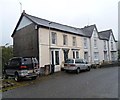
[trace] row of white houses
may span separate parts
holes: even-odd
[[[118,53],[117,50],[117,42],[114,37],[112,30],[112,29],[99,32],[97,30],[96,25],[93,25],[89,26],[82,28],[83,32],[87,33],[86,34],[83,41],[84,41],[84,59],[88,60],[86,61],[93,63],[91,64],[96,64],[96,63],[100,64],[104,62],[109,62],[116,61],[118,56],[117,53]],[[91,31],[91,33],[86,32],[88,31]]]
[[[109,62],[116,61],[117,59],[117,42],[114,37],[112,30],[107,30],[99,32],[97,29],[96,25],[92,25],[86,26],[83,28],[77,28],[65,25],[60,24],[55,22],[53,22],[30,15],[23,12],[20,18],[12,35],[13,39],[13,44],[14,56],[33,56],[38,58],[40,67],[43,67],[48,64],[53,64],[55,67],[55,71],[60,71],[61,67],[63,67],[65,60],[69,58],[82,58],[86,60],[88,62],[92,64],[100,64],[104,62]]]

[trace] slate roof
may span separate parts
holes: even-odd
[[[89,39],[92,35],[94,29],[95,27],[97,31],[96,25],[94,24],[95,25],[86,26],[83,28],[81,28],[81,29],[84,34],[84,36],[89,37]]]
[[[23,16],[24,16],[34,23],[38,25],[39,26],[41,26],[49,28],[49,23],[51,23],[50,26],[51,29],[54,29],[66,32],[73,34],[82,36],[91,38],[94,28],[97,30],[99,38],[103,40],[109,40],[110,36],[110,33],[113,31],[111,29],[109,30],[98,32],[97,28],[95,24],[93,25],[86,26],[83,28],[77,28],[66,25],[65,25],[58,23],[47,20],[33,16],[25,13],[25,11],[22,12],[24,13],[22,13],[20,18],[14,30],[12,35],[11,36],[13,37],[18,26]],[[113,34],[112,34],[115,41],[116,41]]]
[[[110,35],[112,32],[111,28],[110,30],[106,30],[104,31],[98,32],[99,34],[99,38],[103,40],[108,40],[109,42]]]
[[[49,24],[50,22],[50,27],[51,29],[55,29],[63,31],[68,32],[73,34],[74,32],[74,34],[84,36],[84,35],[80,29],[81,28],[77,28],[66,25],[61,24],[47,20],[40,18],[27,14],[24,12],[23,12],[20,19],[22,19],[22,16],[25,16],[26,17],[31,21],[39,26],[41,26],[49,28]],[[13,36],[15,32],[16,28],[15,29],[12,35]],[[20,21],[20,20],[19,19],[19,21]],[[18,21],[18,23],[19,23],[19,22]],[[17,26],[18,26],[18,25],[17,24]]]

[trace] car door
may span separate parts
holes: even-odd
[[[83,71],[85,69],[85,65],[83,59],[80,59],[80,65]]]
[[[81,60],[82,59],[76,59],[75,62],[76,66],[80,68],[82,71],[84,67],[83,68],[83,64]]]

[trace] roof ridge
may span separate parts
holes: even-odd
[[[112,29],[107,29],[109,30],[104,30],[97,33],[100,33],[110,31],[112,31]]]
[[[95,26],[97,25],[93,24],[91,25],[87,26],[89,25],[82,27],[84,28],[80,28],[82,29],[94,26]]]

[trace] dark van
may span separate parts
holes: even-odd
[[[8,78],[10,76],[14,77],[15,81],[19,81],[23,78],[28,78],[37,79],[35,78],[39,75],[40,71],[40,70],[37,59],[33,57],[15,57],[11,59],[10,59],[8,63],[7,64],[6,66],[5,64],[4,70],[4,74],[5,78]]]

